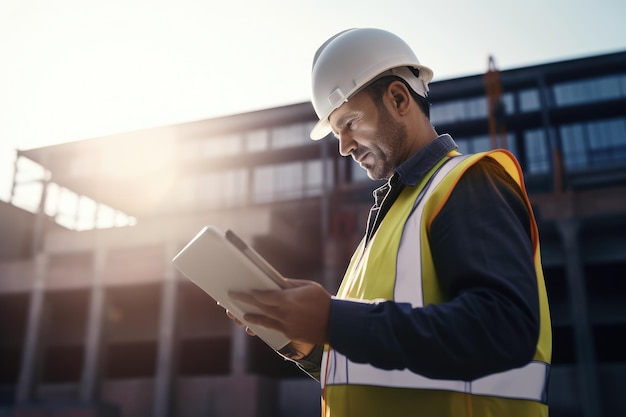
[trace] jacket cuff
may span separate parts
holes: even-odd
[[[369,333],[371,324],[368,317],[372,309],[375,308],[375,302],[369,301],[338,299],[333,297],[331,303],[329,325],[329,343],[332,348],[348,356],[350,352],[356,349],[363,349],[363,336]]]

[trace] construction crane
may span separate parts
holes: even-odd
[[[484,81],[487,98],[488,110],[488,119],[490,139],[490,144],[492,149],[499,148],[507,148],[507,138],[505,121],[506,109],[504,104],[501,98],[502,94],[502,89],[499,70],[496,67],[494,58],[490,54],[488,62],[488,69],[484,76]]]

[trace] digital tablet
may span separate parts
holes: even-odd
[[[224,232],[214,226],[205,226],[172,260],[175,267],[187,278],[193,282],[248,327],[259,337],[272,348],[283,354],[292,354],[289,344],[290,340],[280,332],[246,322],[243,318],[244,313],[253,313],[260,312],[256,308],[244,303],[237,303],[228,297],[228,292],[233,291],[266,290],[275,290],[283,288],[285,284],[285,278],[253,249],[248,245],[231,230]]]

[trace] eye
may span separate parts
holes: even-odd
[[[354,124],[354,120],[351,120],[346,123],[346,128],[350,130],[353,128]]]

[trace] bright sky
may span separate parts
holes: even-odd
[[[489,53],[494,55],[500,70],[626,49],[626,0],[530,0],[513,2],[505,0],[317,0],[236,0],[0,0],[0,184],[8,175],[14,148],[27,149],[46,145],[290,104],[308,100],[310,65],[316,48],[336,32],[351,27],[380,27],[396,33],[412,45],[422,63],[433,68],[436,80],[485,72]]]

